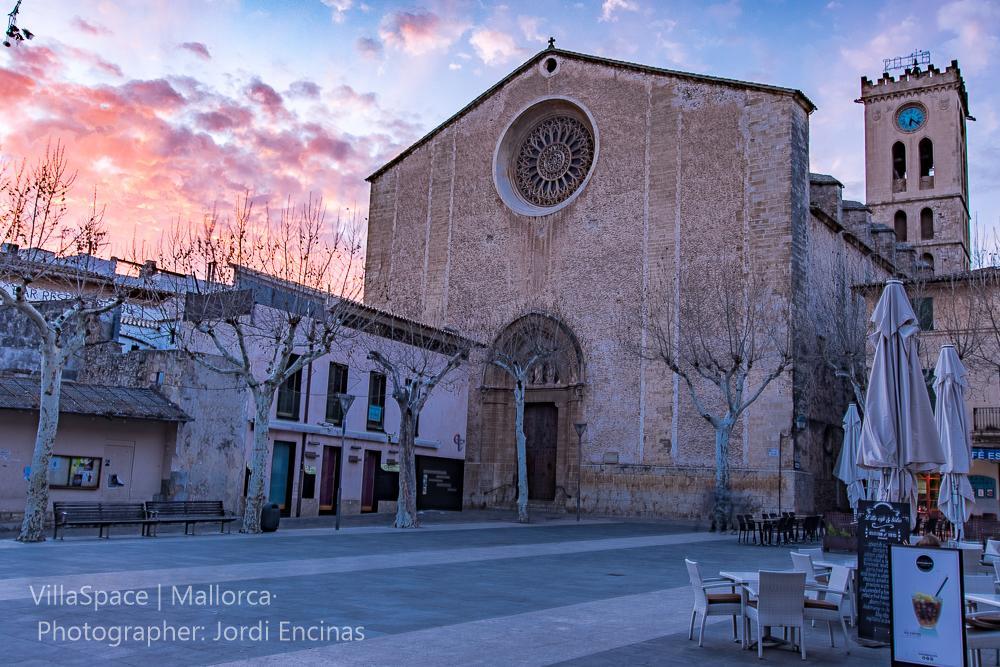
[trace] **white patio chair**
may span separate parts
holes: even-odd
[[[963,570],[965,574],[985,574],[991,566],[984,561],[985,556],[983,544],[976,543],[952,541],[945,544],[950,548],[956,548],[960,550],[963,564]]]
[[[701,614],[701,622],[698,641],[698,647],[703,646],[703,636],[707,617],[712,615],[721,616],[731,616],[733,625],[733,639],[737,640],[737,617],[742,615],[741,594],[731,591],[735,584],[731,581],[720,579],[706,580],[702,578],[698,563],[690,560],[685,559],[694,595],[694,603],[689,631],[689,641],[693,638],[694,625],[697,615]],[[719,588],[729,588],[729,592],[711,593],[707,591]]]
[[[983,562],[987,564],[993,564],[1000,561],[1000,540],[988,539],[985,546],[985,552],[983,556]]]
[[[992,566],[994,570],[994,592],[1000,592],[1000,560],[993,562]]]
[[[759,585],[756,591],[756,598],[750,601],[746,608],[746,617],[748,622],[752,621],[756,624],[758,657],[763,659],[763,628],[768,627],[783,627],[791,631],[791,638],[794,643],[797,629],[802,660],[806,659],[804,640],[805,572],[778,572],[760,571],[759,576]],[[748,631],[746,637],[752,636]]]
[[[845,639],[845,645],[849,647],[850,643],[845,618],[853,618],[853,607],[849,593],[850,587],[849,581],[850,573],[848,568],[840,566],[834,566],[831,572],[829,584],[824,588],[824,599],[805,599],[804,614],[804,619],[811,621],[824,621],[828,623],[830,635],[831,647],[835,646],[834,640],[833,623],[840,623]]]
[[[802,572],[806,574],[806,582],[811,588],[815,588],[828,582],[828,576],[823,572],[817,570],[812,561],[812,557],[808,554],[800,552],[791,552],[791,557],[793,565],[792,570],[796,572]],[[814,599],[822,599],[824,594],[820,591],[813,590],[806,593],[807,597]]]
[[[815,561],[823,560],[825,555],[825,554],[822,548],[813,548],[801,549],[796,549],[796,553],[806,554],[810,556],[813,562],[813,567],[814,575],[820,583],[826,583],[826,577],[829,573],[830,568],[817,566]]]
[[[992,649],[1000,650],[1000,629],[996,630],[981,629],[967,623],[965,630],[966,638],[966,646],[971,656],[970,665],[974,667],[982,667],[981,651]],[[968,614],[965,619],[970,620],[982,616],[996,618],[998,612],[994,610]]]

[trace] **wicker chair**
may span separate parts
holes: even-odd
[[[853,606],[850,596],[850,572],[847,567],[835,566],[831,571],[829,584],[822,590],[822,599],[814,599],[806,598],[804,609],[804,619],[810,621],[826,621],[829,626],[831,647],[835,647],[833,628],[834,623],[840,623],[845,637],[845,645],[849,645],[849,638],[845,618],[853,618]]]
[[[703,637],[707,616],[732,616],[733,640],[737,640],[737,617],[742,615],[741,594],[732,591],[734,584],[730,581],[719,579],[706,580],[702,578],[699,566],[697,562],[685,559],[688,572],[694,595],[694,603],[689,631],[689,641],[693,638],[694,627],[697,615],[701,614],[701,622],[698,640],[699,647],[703,646]],[[711,588],[729,588],[730,592],[720,593],[708,593]]]
[[[746,618],[748,626],[745,636],[750,637],[753,626],[756,625],[758,658],[763,658],[763,627],[782,627],[791,630],[793,643],[797,629],[802,660],[806,659],[804,640],[805,574],[800,572],[778,572],[760,571],[759,576],[759,585],[755,598],[749,602],[746,608]]]
[[[998,540],[987,538],[985,546],[985,552],[983,556],[983,563],[992,564],[1000,561],[1000,540]]]
[[[815,562],[824,558],[824,552],[822,548],[799,548],[795,553],[807,555],[811,558],[811,562],[812,570],[817,581],[821,584],[826,584],[829,574],[830,568],[817,566]],[[794,557],[793,559],[793,567],[794,565]]]

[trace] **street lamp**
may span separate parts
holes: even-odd
[[[336,396],[341,408],[341,424],[342,428],[340,453],[338,467],[338,471],[340,479],[337,487],[336,514],[335,530],[339,531],[341,521],[342,509],[342,489],[345,477],[343,464],[345,459],[347,416],[351,406],[355,399],[354,395],[343,393],[337,393]]]
[[[578,523],[580,521],[581,509],[581,488],[582,466],[582,439],[587,427],[587,423],[583,422],[579,422],[574,424],[578,437],[578,464],[577,487],[577,505],[576,518]]]

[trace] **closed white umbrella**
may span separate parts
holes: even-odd
[[[910,502],[912,523],[916,521],[917,487],[915,473],[937,470],[946,460],[936,429],[927,389],[918,356],[918,321],[899,280],[889,280],[872,315],[875,354],[866,397],[866,413],[861,433],[860,466],[879,472],[877,499],[890,502]]]
[[[967,373],[953,345],[944,345],[941,350],[935,369],[935,385],[936,398],[935,421],[939,438],[945,450],[947,459],[940,469],[942,476],[938,500],[938,506],[944,515],[957,527],[957,539],[963,539],[964,523],[969,519],[974,501],[974,494],[968,478],[972,458],[971,438],[964,396],[968,383],[966,378]]]
[[[834,473],[845,485],[849,503],[852,509],[856,511],[858,501],[867,498],[864,483],[868,478],[868,472],[858,466],[858,451],[862,422],[856,404],[851,402],[843,419],[844,440]]]

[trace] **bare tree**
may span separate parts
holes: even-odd
[[[96,205],[96,196],[90,209],[79,222],[69,223],[67,199],[75,179],[69,168],[63,147],[57,144],[46,148],[45,154],[33,165],[22,162],[8,172],[0,173],[0,195],[4,203],[0,215],[0,232],[7,247],[0,257],[0,304],[21,314],[37,334],[40,360],[39,416],[31,462],[25,511],[18,539],[23,542],[44,541],[43,527],[49,499],[48,469],[59,421],[62,380],[67,364],[84,347],[88,322],[119,306],[124,299],[115,278],[103,271],[97,254],[104,246],[103,210]]]
[[[492,333],[493,341],[487,351],[486,363],[503,371],[513,382],[513,392],[515,412],[515,433],[517,464],[517,502],[518,522],[528,523],[528,479],[526,441],[524,429],[525,397],[527,387],[531,384],[534,375],[554,372],[560,366],[558,362],[561,355],[569,353],[567,337],[562,330],[559,316],[551,309],[533,309],[496,333]],[[499,327],[489,327],[495,331]]]
[[[631,330],[627,334],[628,345],[649,359],[663,364],[684,382],[696,410],[715,430],[715,482],[713,522],[721,531],[726,529],[732,510],[729,465],[729,447],[732,430],[740,418],[772,382],[783,374],[792,362],[790,321],[787,300],[770,287],[762,271],[748,258],[736,254],[715,257],[681,271],[675,279],[656,290],[650,300],[645,347],[633,342],[641,339]]]
[[[395,528],[419,527],[416,503],[416,471],[415,450],[416,428],[420,415],[430,396],[440,386],[447,385],[454,372],[468,361],[473,342],[453,334],[432,329],[420,323],[373,312],[365,343],[369,349],[368,358],[385,372],[391,384],[391,394],[400,411],[401,418],[399,434],[400,457],[399,488]]]
[[[818,343],[819,361],[838,379],[847,384],[854,401],[863,414],[868,380],[867,360],[868,312],[863,294],[857,292],[856,288],[874,279],[871,269],[864,264],[865,260],[855,257],[853,253],[837,253],[830,267],[822,267],[818,274],[832,281],[833,285],[824,293],[825,299],[818,307],[815,329],[823,334]]]
[[[191,324],[178,330],[179,345],[207,368],[240,378],[253,398],[253,440],[248,491],[241,532],[260,533],[260,518],[265,496],[265,473],[271,449],[269,438],[270,414],[276,391],[312,361],[326,353],[340,336],[347,334],[345,324],[352,310],[350,299],[361,291],[357,270],[361,246],[356,240],[357,229],[339,218],[330,229],[322,200],[311,198],[298,206],[289,202],[279,210],[257,208],[250,193],[238,198],[231,218],[224,221],[213,210],[200,226],[175,230],[163,245],[162,257],[172,270],[192,277],[182,319]],[[219,365],[201,353],[209,350],[221,356],[227,364]]]

